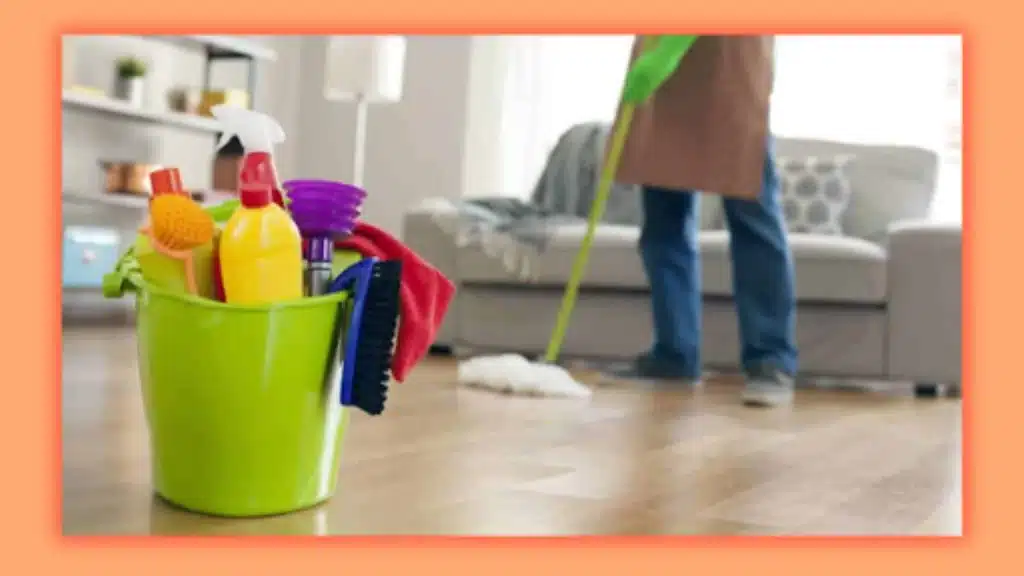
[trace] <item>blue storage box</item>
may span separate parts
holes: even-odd
[[[101,288],[104,274],[114,268],[120,255],[121,237],[115,230],[101,228],[70,226],[63,231],[62,269],[62,285],[66,288]]]

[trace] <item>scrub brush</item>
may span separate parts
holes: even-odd
[[[188,196],[173,194],[164,194],[153,198],[150,204],[150,224],[139,231],[148,236],[154,249],[166,256],[183,262],[188,290],[193,295],[198,294],[193,261],[193,249],[212,241],[215,231],[214,219]]]
[[[348,327],[344,330],[341,385],[341,405],[356,407],[373,416],[383,413],[387,396],[390,368],[398,318],[402,268],[399,260],[382,261],[375,258],[367,258],[345,269],[330,285],[328,292],[350,291],[351,299],[347,305]]]

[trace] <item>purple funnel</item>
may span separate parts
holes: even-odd
[[[348,224],[350,220],[358,217],[361,211],[359,205],[348,205],[328,200],[314,199],[309,199],[290,197],[290,203],[289,210],[292,212],[300,212],[307,215],[321,213],[333,218],[344,218]]]
[[[341,201],[361,203],[366,196],[366,191],[358,187],[338,182],[322,180],[305,179],[288,181],[283,184],[290,197],[294,195],[301,196],[312,196],[336,198]]]
[[[287,199],[293,204],[298,204],[304,208],[336,210],[341,209],[353,211],[358,211],[362,204],[362,201],[352,201],[347,199],[312,196],[308,197],[303,195],[295,194],[290,194]]]
[[[306,291],[309,296],[323,295],[331,280],[334,242],[350,235],[356,223],[366,192],[360,188],[342,183],[319,180],[293,180],[283,183],[289,202],[289,211],[302,236],[307,240],[305,249],[306,271]]]

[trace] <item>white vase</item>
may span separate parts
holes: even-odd
[[[115,96],[116,98],[127,102],[137,107],[141,107],[143,103],[144,81],[144,77],[133,77],[129,78],[121,77],[117,77],[115,84]]]

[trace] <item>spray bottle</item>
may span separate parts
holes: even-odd
[[[224,125],[222,144],[234,135],[238,136],[246,150],[239,182],[240,205],[225,225],[220,240],[220,264],[225,300],[230,304],[261,304],[301,298],[303,294],[303,277],[302,238],[293,220],[274,198],[274,191],[280,194],[271,154],[273,144],[284,140],[283,129],[269,116],[239,108],[216,106],[212,112]]]
[[[233,137],[237,137],[245,150],[239,172],[239,188],[251,185],[258,187],[270,187],[273,201],[283,208],[284,204],[280,183],[273,160],[273,146],[286,140],[284,130],[276,120],[268,115],[236,106],[218,105],[211,108],[211,113],[222,124],[222,134],[217,146],[218,150],[226,145]]]

